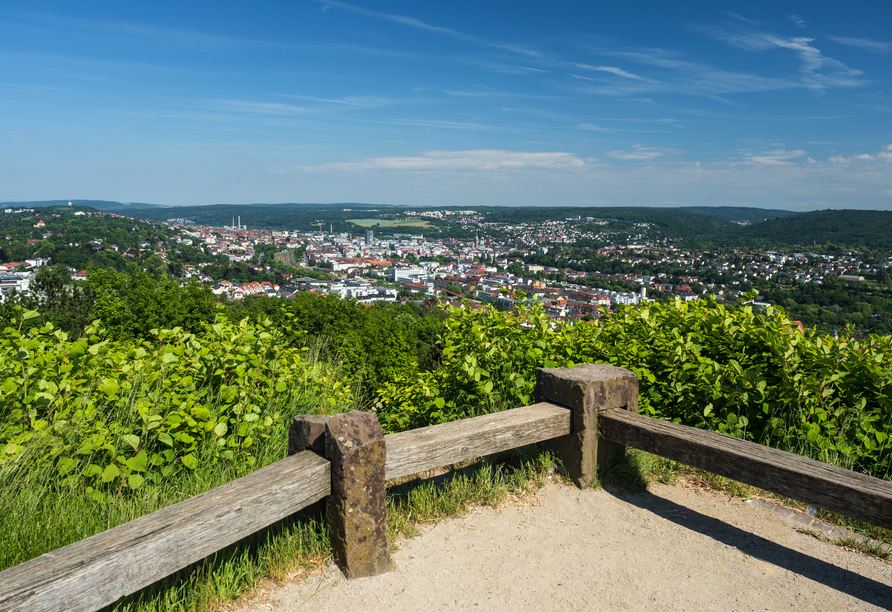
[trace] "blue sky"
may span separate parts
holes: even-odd
[[[807,210],[831,208],[892,208],[892,4],[886,1],[853,3],[773,2],[438,2],[292,0],[288,2],[219,2],[198,7],[187,3],[37,2],[0,8],[0,201],[83,198],[173,204],[276,202],[363,202],[435,206],[452,205],[627,206],[726,205]]]

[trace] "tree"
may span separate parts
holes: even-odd
[[[95,295],[94,317],[100,319],[112,337],[120,339],[149,339],[153,337],[152,330],[156,329],[180,327],[189,332],[196,333],[201,331],[202,324],[212,322],[216,314],[214,296],[207,287],[193,283],[181,287],[175,279],[163,275],[157,280],[141,271],[128,275],[106,270],[95,270],[90,273],[88,282]]]

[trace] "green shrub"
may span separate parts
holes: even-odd
[[[37,471],[50,467],[63,486],[80,487],[97,499],[158,483],[182,470],[195,470],[203,446],[210,445],[215,452],[204,454],[205,460],[254,465],[256,442],[269,436],[268,429],[275,425],[281,430],[286,419],[295,413],[338,412],[354,404],[353,389],[340,380],[337,370],[318,360],[305,360],[306,349],[284,347],[278,339],[282,332],[266,324],[232,323],[222,318],[197,335],[179,329],[153,330],[157,342],[121,342],[110,339],[97,325],[87,329],[86,337],[72,340],[49,324],[23,333],[8,327],[0,339],[0,480],[12,470]],[[23,316],[35,317],[33,310]]]
[[[382,425],[391,432],[532,403],[537,368],[572,365],[583,363],[608,363],[634,371],[639,376],[641,413],[767,444],[882,477],[889,477],[892,460],[892,367],[892,339],[873,335],[863,340],[831,338],[800,330],[781,310],[769,308],[760,314],[747,305],[732,309],[711,301],[679,302],[647,305],[640,308],[623,307],[595,322],[583,322],[553,327],[537,306],[508,314],[489,309],[476,310],[452,309],[441,339],[443,359],[440,370],[395,379],[379,388],[377,408]]]

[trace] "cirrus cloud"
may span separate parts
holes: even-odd
[[[640,145],[634,145],[634,150],[631,151],[617,150],[607,152],[608,156],[614,159],[636,161],[648,161],[653,160],[668,154],[677,154],[681,152],[676,149],[672,149],[648,147]]]
[[[561,152],[519,152],[499,150],[471,150],[467,151],[430,151],[417,156],[404,156],[369,158],[354,162],[341,162],[308,166],[279,167],[270,169],[271,172],[291,172],[297,170],[311,172],[333,171],[346,172],[374,170],[397,171],[441,171],[464,172],[520,172],[532,170],[570,170],[582,168],[586,165],[586,161],[571,153]]]
[[[789,151],[782,149],[776,149],[771,151],[748,155],[748,159],[742,163],[762,165],[786,165],[791,163],[793,159],[803,156],[806,152],[800,149]]]

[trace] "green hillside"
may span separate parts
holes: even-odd
[[[678,207],[674,209],[686,212],[702,214],[717,217],[724,220],[739,223],[757,223],[765,220],[790,216],[798,213],[792,211],[776,209],[766,209],[750,207],[735,207],[717,206],[713,207],[699,206],[690,206],[688,207]]]
[[[474,207],[475,210],[485,213],[487,222],[532,223],[550,220],[558,220],[579,216],[583,221],[589,216],[597,220],[610,222],[609,229],[613,231],[642,229],[635,224],[649,223],[665,237],[698,240],[709,240],[717,238],[734,230],[736,226],[728,221],[713,216],[665,208],[645,207],[571,207],[558,209],[542,207],[507,208]]]
[[[134,210],[132,214],[144,219],[162,221],[172,218],[191,218],[197,225],[219,226],[230,225],[240,217],[241,223],[249,229],[295,230],[307,231],[319,228],[319,222],[323,223],[325,231],[332,229],[336,232],[357,231],[356,227],[347,219],[356,218],[358,210],[363,212],[361,216],[365,217],[370,209],[386,210],[390,212],[396,210],[391,206],[350,203],[317,204],[281,203],[283,204],[221,204],[201,206],[183,206]]]
[[[782,218],[773,219],[742,228],[727,236],[725,241],[736,246],[796,246],[809,247],[816,245],[832,244],[842,246],[892,249],[892,211],[844,210],[825,210],[798,214]]]
[[[72,200],[65,200],[31,201],[23,202],[6,202],[0,203],[1,207],[29,207],[27,208],[66,206],[70,203],[74,206],[86,206],[97,210],[119,212],[124,215],[123,211],[148,208],[159,208],[157,204],[141,203],[127,203],[114,201],[96,200],[70,199]]]

